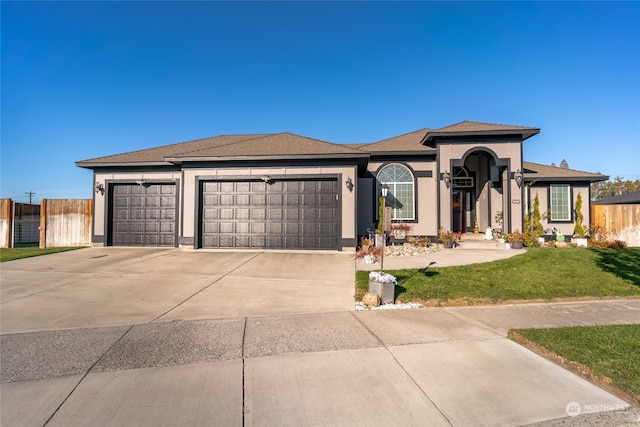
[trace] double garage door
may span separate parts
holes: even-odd
[[[256,248],[279,249],[336,249],[338,245],[339,209],[337,180],[333,178],[323,179],[311,179],[252,181],[204,181],[200,183],[199,246],[205,248]]]
[[[336,178],[315,178],[260,181],[200,181],[200,192],[197,247],[204,248],[304,249],[338,249],[339,213],[338,188]],[[124,183],[117,183],[110,186],[108,245],[121,246],[177,246],[177,194],[176,185],[172,183],[147,183],[143,185]]]

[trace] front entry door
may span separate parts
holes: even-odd
[[[458,231],[467,232],[473,231],[474,223],[474,217],[473,213],[474,207],[473,189],[455,189],[452,194],[453,198],[452,202],[453,218],[453,231],[456,232]]]

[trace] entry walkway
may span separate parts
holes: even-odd
[[[213,320],[159,321],[142,324],[1,335],[1,426],[135,425],[140,426],[186,425],[195,426],[294,425],[375,425],[512,426],[539,423],[546,425],[587,425],[597,417],[601,425],[629,425],[640,420],[640,412],[620,399],[505,338],[506,331],[513,327],[640,323],[640,300],[616,300],[608,301],[426,309],[397,311],[351,312],[243,317]]]

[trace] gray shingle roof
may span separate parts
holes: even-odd
[[[428,144],[433,145],[435,139],[438,138],[469,136],[476,136],[485,134],[489,136],[507,135],[520,134],[523,140],[537,134],[540,130],[536,128],[529,127],[498,124],[485,123],[469,121],[463,121],[456,124],[444,127],[428,132],[425,136],[423,142]]]
[[[523,164],[524,169],[523,173],[525,181],[546,181],[561,180],[588,181],[593,182],[606,180],[610,177],[597,173],[592,173],[562,168],[525,161]]]
[[[640,191],[633,192],[624,194],[605,198],[590,202],[594,205],[620,204],[640,204]]]
[[[76,162],[77,166],[89,168],[115,166],[140,166],[171,165],[192,161],[209,161],[242,159],[251,160],[293,159],[309,158],[322,159],[340,158],[367,159],[370,155],[391,154],[412,154],[437,153],[434,148],[424,144],[429,138],[472,135],[502,135],[518,133],[525,139],[539,132],[536,128],[464,121],[453,125],[434,130],[425,128],[369,144],[337,144],[285,132],[273,134],[224,135],[90,159]],[[528,162],[524,162],[524,176],[526,181],[547,180],[601,181],[609,178],[604,175],[566,169]]]
[[[421,143],[429,129],[426,128],[415,131],[369,144],[361,144],[359,148],[373,154],[401,152],[437,152],[431,147],[427,147]],[[357,146],[356,143],[350,146]]]
[[[360,157],[368,155],[361,151],[346,146],[292,134],[286,132],[277,134],[225,135],[158,147],[80,161],[75,164],[81,167],[95,167],[113,165],[166,165],[178,162],[193,160],[248,158],[260,157],[264,158],[275,157],[282,158],[306,156],[343,157]]]

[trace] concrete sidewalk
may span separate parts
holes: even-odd
[[[142,324],[1,335],[1,426],[135,425],[140,426],[187,425],[193,426],[224,425],[395,425],[512,426],[543,422],[552,425],[568,415],[581,415],[557,422],[584,423],[584,413],[600,412],[605,425],[629,424],[640,420],[639,410],[612,412],[628,408],[629,404],[505,338],[506,331],[513,327],[640,323],[640,300],[616,300],[608,301],[453,308],[427,308],[419,310],[321,313],[186,321],[158,321]]]

